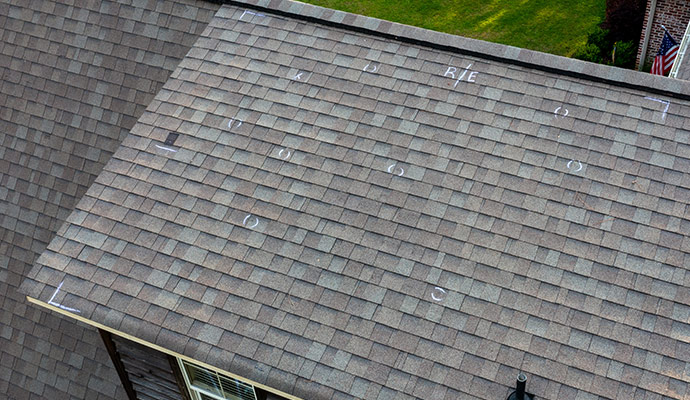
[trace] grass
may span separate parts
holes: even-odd
[[[603,20],[605,12],[605,0],[490,0],[485,3],[474,0],[301,0],[308,3],[443,32],[565,56],[570,56],[586,42],[587,34],[599,23]]]

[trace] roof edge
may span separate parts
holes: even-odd
[[[690,100],[690,82],[609,66],[597,64],[551,54],[444,33],[337,10],[333,10],[292,0],[206,0],[215,3],[244,7],[306,21],[417,45],[454,53],[481,58],[543,71],[631,89],[644,91],[680,99]]]
[[[190,357],[174,350],[122,331],[104,324],[74,313],[66,311],[52,304],[44,302],[26,294],[27,302],[64,316],[78,321],[95,328],[100,329],[158,351],[187,361],[228,376],[250,383],[255,386],[270,392],[281,396],[289,400],[303,400],[293,395],[289,394],[270,386],[258,382],[248,378],[231,372],[210,364],[208,362]]]

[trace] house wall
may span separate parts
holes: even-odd
[[[138,400],[187,400],[188,396],[182,394],[174,374],[168,355],[118,336],[113,335],[112,339],[116,347]]]
[[[683,36],[690,19],[690,1],[684,0],[658,0],[656,4],[655,14],[652,24],[645,62],[650,64],[660,48],[663,37],[664,31],[661,25],[664,25],[669,31],[672,37],[679,43]],[[652,0],[648,0],[645,15],[636,62],[639,67],[644,41],[644,37],[649,21],[649,17]]]
[[[0,0],[0,399],[94,399],[125,398],[116,375],[96,331],[73,321],[32,307],[17,290],[21,282],[61,225],[130,129],[218,9],[218,5],[195,0],[140,1],[136,0],[79,2],[42,0]],[[74,256],[80,255],[81,248],[73,247]]]
[[[159,351],[152,348],[132,341],[118,335],[100,332],[105,336],[104,341],[111,342],[114,353],[110,355],[119,359],[113,363],[121,362],[126,376],[127,384],[131,385],[137,400],[190,400],[191,397],[185,388],[184,378],[176,357]],[[283,397],[256,387],[254,389],[258,400],[287,400]],[[106,347],[110,346],[106,342]]]

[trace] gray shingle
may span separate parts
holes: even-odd
[[[194,337],[181,345],[186,353],[276,388],[288,388],[303,398],[342,398],[477,397],[508,392],[518,368],[530,374],[530,391],[547,399],[572,390],[581,397],[615,397],[619,392],[600,388],[625,383],[624,363],[634,347],[650,354],[636,361],[640,383],[680,378],[669,371],[685,319],[683,279],[685,189],[683,147],[668,138],[682,123],[658,119],[642,88],[657,81],[645,76],[441,34],[284,1],[264,3],[287,14],[258,17],[226,4],[127,138],[40,264],[26,289],[44,296],[55,271],[90,280],[95,289],[80,295],[93,305],[86,317],[116,325],[131,304],[159,305],[170,312],[136,312],[162,326],[159,342],[174,342],[165,331]],[[153,145],[173,129],[183,133],[178,152],[158,153]],[[460,70],[471,62],[474,75],[456,84],[445,73],[450,65]],[[13,228],[40,218],[37,213],[11,211]],[[327,15],[342,26],[319,25],[291,13],[312,16]],[[650,383],[639,390],[650,397],[668,394]],[[402,40],[375,36],[371,30],[385,29]],[[451,46],[442,50],[404,38]],[[459,57],[453,45],[477,55]],[[229,118],[243,120],[228,129]],[[232,353],[232,361],[213,357]],[[679,108],[688,101],[678,92]],[[483,59],[485,52],[500,58]]]
[[[6,19],[2,30],[7,37],[3,57],[7,61],[4,84],[0,90],[11,112],[3,119],[6,138],[14,138],[1,144],[4,177],[16,182],[5,186],[3,196],[8,206],[3,228],[23,233],[4,237],[1,244],[7,257],[1,264],[4,269],[12,265],[9,278],[3,281],[0,302],[13,320],[24,320],[30,311],[35,322],[9,325],[14,335],[35,337],[37,342],[29,346],[43,352],[42,371],[35,373],[38,361],[7,352],[6,342],[0,344],[2,364],[14,365],[12,382],[0,378],[0,390],[13,398],[27,398],[31,392],[38,397],[119,397],[122,393],[113,369],[92,357],[97,347],[101,353],[100,340],[93,330],[74,327],[66,320],[50,318],[30,307],[21,306],[25,297],[16,291],[19,283],[66,217],[72,210],[131,128],[209,20],[217,6],[195,5],[174,8],[169,1],[146,11],[151,18],[142,20],[143,6],[102,2],[97,5],[67,5],[50,1],[39,4],[2,5]],[[98,234],[108,235],[113,224],[89,221],[80,238],[97,247],[110,246],[111,242]],[[48,334],[51,329],[69,330],[71,339],[58,342]],[[98,270],[91,279],[107,287],[114,280],[105,277],[107,270]],[[88,250],[80,256],[86,262],[95,263],[96,252]],[[106,205],[119,222],[124,216],[114,204]],[[59,62],[56,55],[74,53],[71,62]],[[45,370],[47,364],[61,361],[64,368]],[[83,278],[92,269],[86,267],[72,271]],[[68,380],[76,371],[85,375],[80,382]],[[86,199],[79,204],[89,209],[94,204]],[[87,28],[86,22],[99,20],[98,26]],[[91,193],[101,193],[102,188],[94,188]],[[50,146],[46,147],[45,138],[50,138]],[[108,302],[108,296],[101,296],[101,301]],[[27,172],[38,175],[31,179]],[[83,356],[83,362],[73,362]],[[83,222],[79,216],[74,223]],[[110,250],[117,254],[117,247]]]

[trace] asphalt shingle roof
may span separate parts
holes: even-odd
[[[85,2],[40,0],[12,1],[0,0],[0,183],[0,399],[96,399],[123,398],[125,392],[118,389],[120,382],[95,330],[27,304],[24,295],[18,292],[19,284],[116,149],[218,8],[218,4],[190,1],[111,1]]]
[[[540,398],[685,398],[688,381],[690,294],[686,273],[689,224],[687,218],[690,118],[690,84],[422,30],[288,1],[258,1],[269,10],[235,2],[222,7],[134,127],[38,261],[23,287],[29,297],[78,310],[80,316],[305,399],[503,398],[507,396],[519,370],[529,374],[528,390]]]

